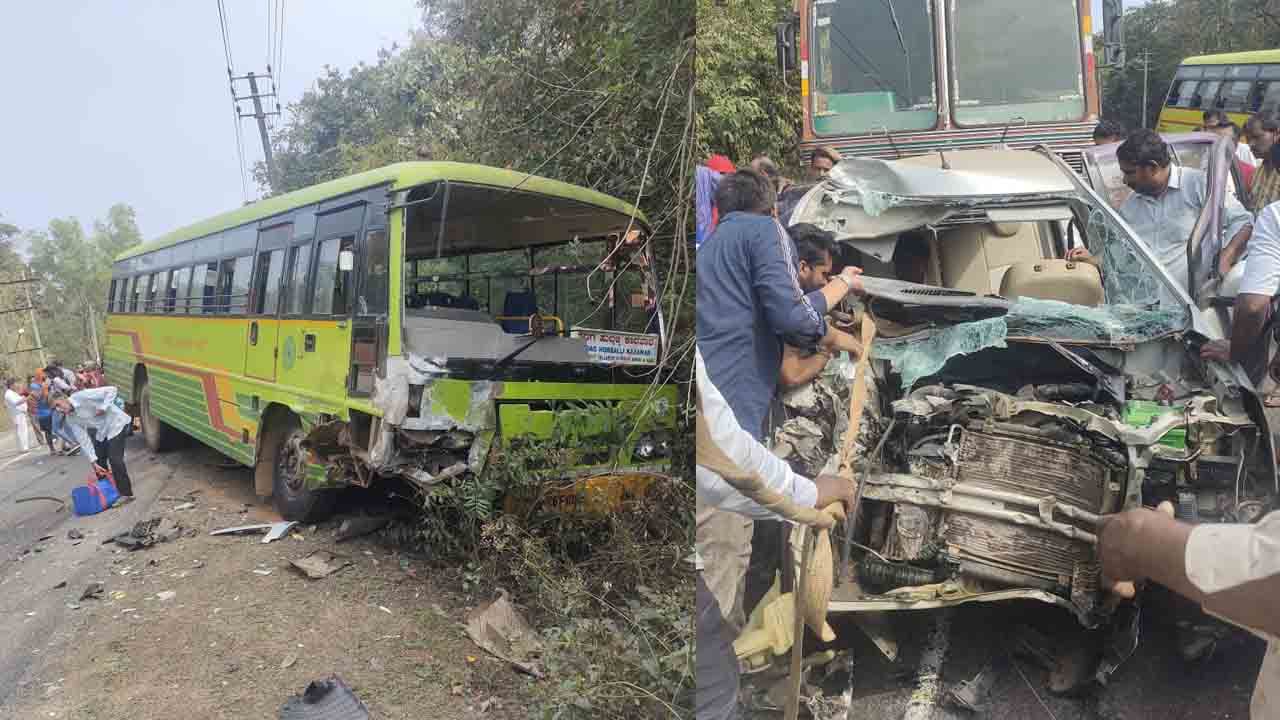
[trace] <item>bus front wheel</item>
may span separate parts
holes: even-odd
[[[172,448],[176,438],[176,431],[157,417],[152,408],[153,393],[151,385],[147,379],[143,378],[139,393],[139,410],[144,438],[147,446],[152,452],[159,453]]]
[[[307,461],[309,455],[302,445],[305,434],[296,418],[291,415],[274,435],[275,447],[275,457],[272,492],[274,506],[284,519],[305,522],[321,520],[331,512],[336,496],[336,491],[306,488]]]

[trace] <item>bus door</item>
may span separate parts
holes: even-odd
[[[259,230],[258,251],[255,261],[246,336],[245,375],[275,382],[278,357],[279,313],[286,248],[292,233],[292,223],[287,223]]]

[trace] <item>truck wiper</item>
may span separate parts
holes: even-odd
[[[491,380],[496,378],[500,370],[502,370],[526,350],[544,338],[549,336],[541,334],[533,337],[529,342],[522,345],[496,361],[489,373],[489,379]]]

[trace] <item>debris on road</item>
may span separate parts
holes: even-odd
[[[156,594],[157,599],[163,602],[171,600],[176,596],[176,591],[161,591]]]
[[[269,542],[281,536],[297,523],[292,521],[276,523],[266,523],[238,526],[219,529],[210,532],[210,536],[252,534],[267,531],[267,539],[262,542]]]
[[[476,645],[512,665],[517,669],[541,680],[545,676],[532,659],[543,650],[540,639],[510,601],[505,590],[499,589],[499,597],[487,605],[478,608],[469,615],[466,625],[466,632]]]
[[[84,539],[84,534],[78,529],[73,528],[68,531],[67,536],[68,540],[79,540]]]
[[[196,503],[192,502],[186,502],[171,508],[175,511],[181,511],[190,509],[194,509],[196,507]]]
[[[293,521],[288,521],[274,524],[261,542],[264,544],[269,543],[282,537],[290,531],[297,523]]]
[[[255,568],[252,572],[259,575],[264,576],[269,576],[273,572],[269,569],[259,568]]]
[[[31,496],[14,500],[15,505],[31,501],[42,500],[54,502],[59,504],[58,509],[54,512],[60,512],[66,509],[67,503],[65,499],[49,496]]]
[[[317,550],[304,557],[290,561],[291,565],[298,569],[312,579],[321,579],[351,564],[350,559],[325,550]]]
[[[101,599],[105,591],[105,585],[101,582],[91,582],[82,593],[79,599],[81,600],[92,599]]]
[[[53,589],[61,589],[67,587],[67,581],[63,580],[54,585]]]
[[[340,677],[334,675],[324,680],[311,681],[302,694],[289,698],[281,709],[279,716],[279,720],[368,720],[370,716],[368,709]]]
[[[280,665],[281,669],[286,669],[294,665],[298,659],[296,654],[290,654],[282,661]]]
[[[135,524],[132,529],[116,535],[106,540],[131,550],[136,550],[150,547],[158,543],[168,542],[182,536],[182,526],[170,518],[151,518]]]
[[[336,542],[342,542],[374,532],[386,526],[390,521],[389,516],[358,516],[343,520],[336,533]]]
[[[998,666],[1002,667],[1007,664],[1007,656],[999,654],[985,665],[978,673],[968,680],[956,684],[945,691],[943,698],[944,702],[955,707],[972,712],[985,712],[990,692],[998,676]]]

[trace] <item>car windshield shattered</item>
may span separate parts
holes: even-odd
[[[785,420],[772,432],[775,451],[808,476],[838,470],[844,452],[821,438],[843,436],[853,387],[865,377],[867,395],[849,456],[863,499],[840,560],[829,610],[834,613],[938,608],[965,602],[1034,599],[1061,607],[1110,643],[1095,671],[1103,680],[1136,645],[1137,605],[1105,603],[1095,545],[1103,516],[1130,508],[1172,501],[1180,517],[1197,522],[1251,522],[1278,497],[1270,434],[1257,396],[1241,369],[1201,360],[1199,346],[1226,333],[1221,312],[1195,303],[1110,205],[1058,158],[1046,152],[995,149],[956,151],[889,161],[860,158],[844,161],[798,202],[787,223],[811,223],[834,233],[841,251],[837,263],[862,266],[866,293],[859,301],[847,301],[837,323],[872,340],[866,371],[860,377],[849,360],[831,363],[816,381],[784,392]],[[1078,246],[1089,250],[1086,259],[1066,259]]]

